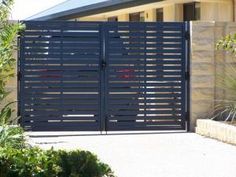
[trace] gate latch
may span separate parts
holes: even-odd
[[[103,70],[106,66],[106,62],[104,61],[102,61],[101,66]]]
[[[22,77],[22,75],[20,71],[18,71],[17,76],[17,80],[20,81]]]

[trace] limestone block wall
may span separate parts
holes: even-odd
[[[191,48],[190,69],[191,67],[190,76],[190,83],[191,87],[190,94],[191,95],[190,102],[190,128],[193,132],[196,123],[196,119],[208,118],[210,114],[213,110],[217,100],[225,99],[226,97],[225,93],[221,89],[217,87],[217,83],[220,75],[225,72],[225,68],[224,63],[230,62],[234,62],[231,56],[222,51],[218,51],[215,49],[215,45],[218,40],[227,34],[236,32],[236,23],[224,22],[191,22]]]

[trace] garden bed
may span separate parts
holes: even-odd
[[[204,136],[212,138],[228,143],[236,145],[236,128],[235,124],[230,124],[223,122],[206,119],[198,119],[197,122],[196,133]]]

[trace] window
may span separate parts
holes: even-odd
[[[196,20],[200,20],[200,12],[201,14],[200,7],[200,3],[195,2],[195,18]]]
[[[156,21],[159,22],[163,22],[164,21],[164,17],[163,8],[160,8],[156,9]]]
[[[129,21],[134,22],[144,22],[145,20],[145,16],[144,12],[138,12],[136,13],[131,13],[129,16]]]
[[[184,21],[189,21],[200,20],[200,3],[196,2],[192,2],[194,3],[188,3],[184,4]]]
[[[118,21],[118,17],[116,16],[112,17],[110,17],[109,16],[108,21],[113,22],[117,22]]]
[[[145,13],[144,12],[140,12],[140,22],[144,22],[145,20]]]

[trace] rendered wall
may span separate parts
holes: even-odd
[[[232,22],[233,20],[233,1],[228,1],[230,0],[223,2],[216,3],[218,2],[201,2],[201,7],[200,5],[201,11],[201,21],[217,21],[222,22],[227,21]]]

